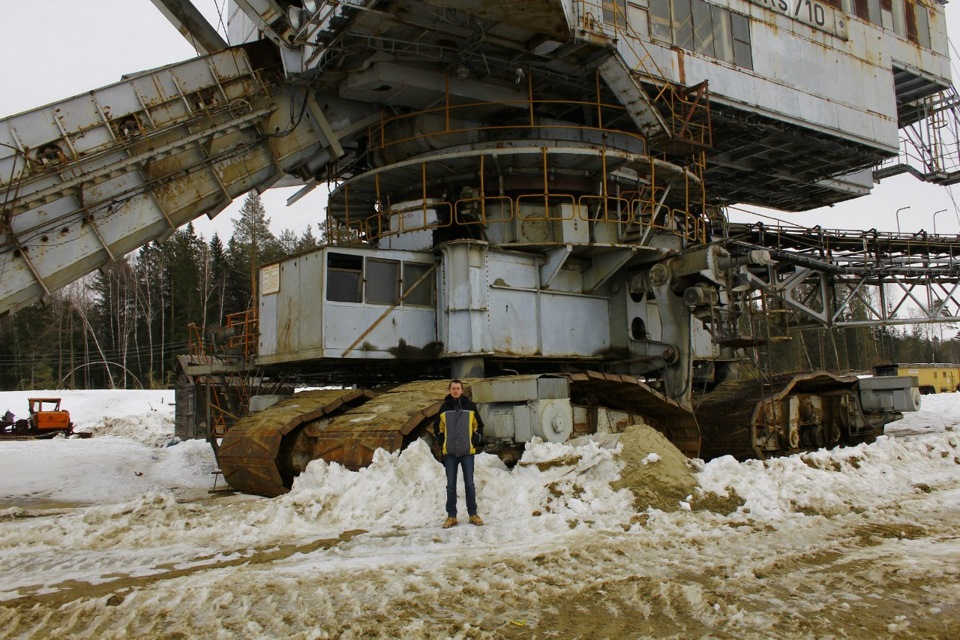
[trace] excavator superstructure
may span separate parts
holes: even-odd
[[[393,450],[426,436],[444,389],[421,379],[466,378],[487,415],[487,448],[508,457],[532,437],[558,441],[644,419],[664,431],[690,456],[700,455],[702,434],[738,455],[765,455],[870,438],[915,402],[909,379],[873,387],[823,374],[777,382],[760,372],[738,387],[737,350],[767,343],[742,317],[769,304],[823,326],[844,321],[843,305],[896,283],[913,299],[918,285],[939,301],[925,308],[931,321],[955,317],[956,239],[892,237],[870,245],[829,233],[805,244],[805,234],[728,224],[723,205],[740,202],[795,212],[867,195],[876,176],[905,172],[946,185],[960,177],[947,138],[956,133],[943,7],[937,0],[767,2],[763,0],[534,0],[517,4],[452,0],[234,0],[229,7],[229,48],[188,2],[153,1],[207,56],[127,78],[115,85],[0,121],[0,184],[4,204],[0,243],[0,314],[14,310],[203,214],[214,216],[242,192],[295,182],[329,190],[325,246],[260,269],[255,314],[212,332],[216,345],[182,358],[189,381],[177,415],[214,440],[225,476],[236,488],[271,495],[284,491],[307,462],[317,457],[362,467],[378,446]],[[370,388],[300,394],[237,422],[241,415],[270,403],[263,380],[293,375]],[[715,409],[695,413],[694,387],[720,389],[719,407],[743,397],[754,409],[739,426],[700,428]],[[893,322],[888,304],[880,304],[878,322]]]

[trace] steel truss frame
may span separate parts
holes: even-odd
[[[960,237],[931,235],[924,232],[905,234],[870,231],[851,231],[793,227],[773,227],[757,224],[728,224],[723,243],[734,255],[761,248],[770,251],[774,263],[762,268],[752,267],[742,270],[742,278],[751,285],[748,298],[767,297],[784,315],[784,321],[790,326],[818,325],[844,327],[960,322]]]

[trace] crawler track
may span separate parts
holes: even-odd
[[[409,382],[381,393],[361,390],[325,390],[300,393],[239,422],[227,432],[218,450],[218,459],[225,479],[235,490],[272,497],[288,492],[297,475],[305,470],[310,461],[320,459],[341,464],[350,469],[359,469],[370,464],[377,448],[392,452],[402,449],[412,441],[430,433],[429,427],[447,393],[447,380]],[[572,402],[581,406],[613,408],[630,414],[625,420],[643,420],[661,431],[688,456],[699,456],[700,435],[694,414],[634,377],[590,372],[568,374]]]
[[[709,459],[730,454],[739,459],[768,457],[842,443],[850,444],[870,440],[883,430],[883,420],[877,416],[866,416],[860,411],[856,393],[857,378],[853,376],[842,377],[821,371],[802,374],[776,376],[765,385],[755,380],[734,380],[721,383],[700,402],[695,410],[703,429],[704,438],[703,457]],[[826,434],[826,441],[822,443],[791,442],[786,431],[786,417],[781,403],[794,394],[813,396],[824,399],[822,414],[817,416],[817,422]]]
[[[227,432],[217,451],[217,458],[225,479],[231,487],[239,491],[267,496],[275,496],[287,492],[292,483],[292,477],[279,455],[285,437],[333,414],[369,400],[372,394],[359,390],[319,390],[304,392],[282,401],[267,410],[242,419]]]
[[[575,404],[597,405],[628,411],[639,415],[649,424],[662,433],[688,457],[694,458],[700,456],[701,436],[697,420],[692,412],[633,376],[588,371],[568,374],[571,385],[571,397]]]
[[[378,447],[393,452],[424,433],[426,426],[437,412],[447,392],[446,381],[421,381],[402,385],[380,394],[364,390],[325,390],[304,392],[284,400],[270,408],[241,420],[227,432],[218,450],[218,460],[225,479],[235,490],[271,497],[286,493],[292,485],[293,478],[304,470],[309,462],[319,458],[355,469],[368,465]]]

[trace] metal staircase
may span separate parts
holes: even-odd
[[[709,93],[706,81],[689,86],[676,85],[663,79],[666,75],[648,51],[642,38],[630,23],[620,3],[600,0],[579,0],[580,20],[580,37],[615,48],[616,52],[598,67],[606,83],[620,96],[628,96],[632,99],[625,105],[638,129],[651,140],[652,146],[668,153],[685,154],[708,149],[712,144],[710,117]]]
[[[947,89],[900,106],[900,153],[882,164],[874,170],[874,179],[878,180],[907,172],[922,181],[944,186],[960,183],[960,96],[952,85]]]

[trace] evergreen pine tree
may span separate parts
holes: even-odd
[[[208,250],[210,258],[211,286],[210,294],[207,300],[207,314],[208,324],[222,324],[224,320],[225,308],[227,300],[226,289],[227,285],[228,267],[227,252],[218,234],[215,233],[209,243]]]
[[[297,253],[303,252],[315,249],[319,247],[320,243],[316,236],[313,235],[312,226],[308,224],[304,232],[297,241],[296,248]]]
[[[255,191],[251,191],[247,196],[240,210],[239,218],[233,221],[234,229],[227,247],[229,270],[229,286],[233,311],[241,311],[253,308],[255,295],[255,284],[259,267],[282,256],[280,244],[269,228],[270,221],[267,217],[261,199]]]

